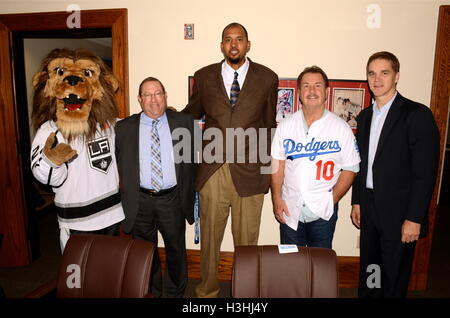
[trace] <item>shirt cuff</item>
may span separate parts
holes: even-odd
[[[359,164],[358,164],[351,166],[347,167],[343,167],[342,170],[353,171],[351,172],[358,173],[359,171]]]

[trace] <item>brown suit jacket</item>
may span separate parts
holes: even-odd
[[[217,130],[210,130],[214,136],[211,140],[203,140],[202,147],[202,159],[198,170],[195,187],[198,192],[212,174],[226,161],[229,163],[232,180],[239,195],[244,197],[262,193],[267,193],[270,185],[270,174],[261,174],[261,166],[270,166],[271,129],[276,127],[276,112],[278,77],[273,71],[262,65],[253,62],[249,59],[250,63],[248,72],[235,107],[232,109],[221,75],[221,68],[222,62],[207,66],[197,71],[194,75],[194,81],[193,92],[184,111],[192,114],[195,119],[199,119],[205,114],[205,131],[213,127]],[[234,147],[226,147],[227,141],[227,128],[243,128],[239,130],[228,130],[228,141],[234,140]],[[259,132],[259,128],[268,128],[267,134]],[[213,162],[206,156],[211,153],[214,158]],[[245,149],[245,157],[241,151],[237,152],[238,148]],[[220,131],[222,135],[222,140],[215,135]]]

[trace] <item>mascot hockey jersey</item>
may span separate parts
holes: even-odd
[[[115,134],[112,127],[101,131],[100,126],[92,140],[85,140],[85,136],[79,136],[70,142],[64,138],[53,121],[48,121],[39,128],[32,144],[31,159],[31,166],[33,174],[41,183],[52,186],[55,193],[55,204],[58,216],[58,220],[61,231],[61,243],[63,248],[68,237],[65,233],[69,229],[84,231],[92,231],[102,229],[125,219],[121,203],[119,188],[119,179],[114,151]],[[71,160],[59,166],[54,165],[44,154],[43,149],[48,137],[51,132],[56,132],[55,146],[58,143],[67,143],[77,152],[77,156]]]

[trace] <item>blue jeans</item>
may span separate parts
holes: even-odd
[[[280,224],[280,236],[281,244],[295,244],[299,246],[319,247],[328,248],[332,248],[332,243],[337,219],[338,205],[337,203],[334,207],[334,212],[329,221],[322,219],[307,223],[298,222],[297,232],[285,224]]]

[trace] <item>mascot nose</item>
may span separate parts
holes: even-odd
[[[69,85],[74,86],[78,84],[78,82],[83,81],[80,77],[72,75],[70,76],[68,76],[64,78],[64,81],[68,83]]]

